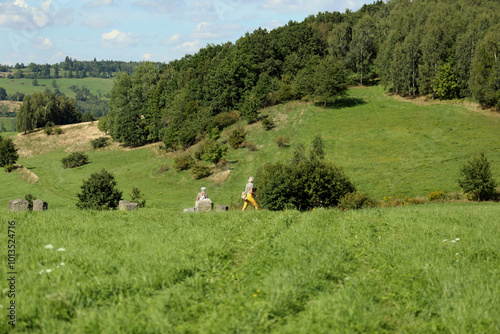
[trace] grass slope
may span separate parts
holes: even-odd
[[[498,114],[478,110],[468,106],[449,103],[414,103],[397,99],[384,93],[381,87],[350,89],[349,97],[341,100],[334,107],[326,108],[303,102],[294,102],[265,109],[260,112],[272,118],[277,126],[270,131],[264,131],[260,123],[249,125],[242,122],[223,132],[223,138],[227,137],[234,127],[244,126],[247,132],[247,140],[256,143],[258,150],[250,153],[247,149],[230,150],[227,157],[231,163],[230,170],[203,180],[193,180],[188,171],[178,173],[172,168],[164,173],[158,173],[159,168],[164,165],[172,167],[174,154],[162,154],[156,145],[130,150],[115,144],[109,149],[93,151],[88,140],[105,135],[96,130],[96,124],[88,125],[74,132],[68,130],[60,136],[47,136],[40,132],[26,136],[20,135],[15,141],[23,154],[19,162],[40,178],[37,184],[30,184],[21,180],[18,174],[0,173],[0,182],[5,186],[0,193],[0,202],[5,203],[12,199],[31,193],[57,207],[74,207],[80,184],[93,173],[104,168],[116,175],[118,187],[124,191],[126,199],[132,187],[139,187],[150,205],[177,211],[194,205],[194,199],[201,186],[206,186],[212,199],[219,204],[237,203],[237,199],[250,175],[254,175],[260,166],[266,162],[288,159],[299,142],[309,145],[315,135],[321,134],[326,144],[326,158],[344,167],[359,189],[377,198],[401,195],[410,196],[423,196],[432,191],[458,192],[459,168],[473,155],[483,150],[492,162],[494,179],[500,180],[500,138]],[[78,150],[88,152],[91,163],[75,169],[63,170],[60,160],[69,153]],[[289,135],[290,145],[280,150],[272,141],[279,135]]]
[[[498,333],[500,328],[500,252],[498,247],[500,206],[496,204],[445,204],[441,203],[399,208],[374,209],[346,212],[320,209],[306,213],[261,211],[196,214],[174,213],[168,210],[146,209],[134,212],[87,212],[80,214],[67,210],[52,210],[41,213],[7,214],[1,210],[0,219],[5,232],[7,220],[16,220],[17,282],[17,332],[54,333],[225,333],[234,332],[267,333],[435,333]],[[9,305],[5,280],[1,285],[0,305]],[[1,257],[2,277],[6,277],[7,257]],[[0,332],[8,332],[9,327],[5,318],[0,324]]]

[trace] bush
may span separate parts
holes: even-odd
[[[86,154],[79,152],[75,152],[61,160],[64,168],[73,168],[78,167],[84,165],[88,163],[88,157]]]
[[[269,118],[268,117],[261,120],[262,124],[262,125],[265,130],[268,131],[274,128],[275,126],[274,122]]]
[[[373,204],[369,197],[365,194],[357,191],[353,192],[351,192],[347,194],[339,200],[339,207],[343,210],[354,210],[372,206]]]
[[[171,168],[168,165],[164,164],[165,165],[161,165],[156,172],[158,174],[166,172]]]
[[[36,198],[34,195],[30,194],[26,194],[25,197],[25,201],[26,199],[29,203],[28,209],[31,210],[33,209],[33,201],[37,199]]]
[[[16,169],[17,168],[13,165],[11,164],[5,166],[5,171],[8,173],[10,173]]]
[[[79,209],[90,209],[95,210],[114,209],[118,207],[119,202],[122,198],[122,192],[116,188],[116,182],[112,174],[103,169],[101,172],[92,174],[89,179],[84,181],[81,187],[81,193],[77,193],[78,201],[76,205]]]
[[[239,148],[242,143],[244,142],[246,134],[245,133],[243,129],[235,129],[231,134],[228,139],[228,142],[230,146],[234,149],[235,149]]]
[[[206,149],[201,158],[205,161],[211,162],[215,164],[217,164],[221,158],[225,155],[228,149],[225,145],[217,143],[214,143],[214,144],[206,148]]]
[[[134,202],[138,203],[138,206],[141,207],[145,207],[146,201],[147,200],[143,199],[142,195],[139,189],[135,187],[133,187],[130,194],[132,202]]]
[[[434,191],[430,193],[429,192],[428,197],[427,195],[429,201],[434,201],[447,199],[445,198],[447,197],[444,191]]]
[[[275,137],[274,142],[279,146],[277,147],[282,148],[288,145],[289,141],[289,136],[280,136],[282,135]]]
[[[496,188],[496,183],[492,176],[490,163],[485,156],[483,151],[479,155],[474,157],[460,168],[460,174],[462,178],[458,180],[458,183],[470,200],[479,201],[496,199],[497,195]]]
[[[250,141],[248,141],[243,143],[243,147],[249,148],[247,149],[251,152],[257,151],[257,147],[256,144]]]
[[[105,137],[100,137],[93,140],[91,140],[91,144],[94,149],[105,148],[103,147],[109,146],[109,138]]]
[[[203,164],[196,163],[191,169],[191,176],[195,179],[201,179],[210,176],[212,172],[210,167],[202,165]]]
[[[239,116],[237,112],[233,112],[229,113],[227,112],[223,112],[218,114],[213,118],[213,124],[221,130],[237,122],[239,118]]]
[[[355,186],[347,177],[344,173],[343,169],[330,162],[319,159],[314,156],[314,152],[308,155],[314,159],[308,158],[304,153],[295,154],[293,159],[286,163],[279,162],[266,164],[259,169],[256,180],[257,183],[258,193],[262,206],[271,210],[282,210],[286,208],[295,208],[299,210],[309,210],[316,207],[330,207],[337,206],[341,198],[355,191]],[[300,150],[304,145],[297,145]]]
[[[174,164],[173,166],[175,170],[179,172],[185,170],[191,169],[195,162],[193,158],[189,155],[183,155],[178,157],[174,158]]]
[[[47,135],[52,135],[53,133],[53,129],[50,127],[48,127],[44,129],[44,133]]]
[[[56,128],[55,127],[54,132],[56,135],[61,135],[63,132],[64,131],[60,128]]]
[[[14,144],[11,138],[4,139],[1,135],[0,138],[0,167],[5,167],[10,165],[14,165],[19,158],[18,151],[18,149],[16,149]]]

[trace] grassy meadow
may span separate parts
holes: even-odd
[[[204,185],[214,203],[239,206],[238,198],[248,179],[266,162],[288,159],[299,142],[308,145],[318,133],[325,142],[326,158],[342,166],[360,190],[377,199],[402,196],[425,197],[430,191],[458,192],[459,167],[482,149],[492,163],[493,177],[500,182],[500,115],[464,103],[405,100],[387,95],[381,87],[351,88],[349,95],[330,107],[297,101],[264,109],[261,114],[272,118],[277,127],[266,132],[260,123],[248,125],[243,121],[222,132],[225,139],[235,127],[245,127],[247,139],[257,145],[257,151],[242,149],[227,151],[228,167],[214,170],[213,176],[195,181],[188,171],[176,172],[172,166],[176,153],[164,153],[157,144],[131,149],[115,143],[104,149],[92,150],[90,140],[103,136],[94,122],[63,126],[63,134],[48,136],[41,131],[26,135],[9,133],[19,150],[21,167],[12,173],[0,172],[0,218],[4,231],[3,244],[7,247],[7,221],[16,221],[17,311],[17,332],[67,333],[192,333],[262,332],[283,333],[496,333],[500,331],[500,247],[500,204],[456,202],[342,212],[318,208],[309,212],[230,211],[221,213],[183,214],[181,209],[193,206],[198,189]],[[147,202],[145,208],[135,212],[103,211],[78,211],[75,205],[82,181],[103,168],[113,173],[126,201],[133,186],[139,188]],[[39,213],[7,213],[7,201],[31,194],[49,203],[49,211]],[[63,169],[60,159],[77,150],[88,154],[90,163],[74,169]],[[0,286],[0,303],[4,312],[9,299],[6,280]],[[288,145],[280,149],[273,141],[278,136],[290,136]],[[7,256],[0,261],[3,278],[7,272]],[[11,330],[5,319],[0,324],[0,333]]]
[[[68,210],[50,210],[42,213],[0,214],[5,232],[7,220],[16,220],[16,231],[18,286],[16,332],[77,333],[374,333],[498,333],[500,328],[500,251],[498,247],[500,206],[496,204],[441,203],[395,208],[381,208],[346,212],[320,209],[305,213],[252,211],[199,214],[186,214],[151,208],[133,212],[86,212],[82,214]],[[3,282],[0,303],[5,306],[9,301],[5,292],[8,283]],[[1,332],[9,332],[5,317],[0,326]],[[5,274],[7,264],[4,256],[0,267]]]

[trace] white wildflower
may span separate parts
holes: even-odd
[[[66,249],[64,248],[58,248],[57,251],[62,252],[66,251]]]
[[[456,240],[451,240],[452,243],[456,243]]]
[[[65,265],[65,262],[61,262],[60,265],[63,266]]]
[[[53,270],[51,269],[46,269],[46,272],[49,273]]]
[[[460,241],[460,238],[456,238],[455,241]]]
[[[45,249],[52,249],[55,247],[51,244],[47,244],[46,246],[45,244]]]
[[[460,253],[456,253],[457,257],[459,254]]]
[[[444,239],[443,242],[447,242],[448,240],[449,239]]]
[[[40,275],[43,274],[44,270],[41,270],[39,273]]]

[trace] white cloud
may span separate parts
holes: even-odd
[[[186,42],[182,43],[182,44],[175,47],[174,50],[176,51],[180,51],[188,53],[194,53],[198,51],[201,47],[201,43],[197,40],[189,42]]]
[[[33,31],[44,27],[50,24],[54,24],[56,20],[67,22],[68,18],[62,13],[66,14],[64,10],[60,7],[58,2],[53,3],[52,0],[45,0],[37,7],[31,6],[23,0],[16,0],[14,1],[8,1],[4,3],[0,3],[0,26],[2,26],[25,31]]]
[[[168,38],[164,44],[170,45],[174,44],[178,44],[182,39],[181,35],[178,33],[175,34]]]
[[[148,61],[152,59],[152,54],[148,53],[147,53],[143,55],[142,58],[143,60],[147,60]]]
[[[116,47],[120,48],[125,47],[134,46],[138,44],[140,40],[139,36],[129,33],[122,32],[114,28],[111,32],[107,33],[103,33],[101,37],[101,45],[104,47]]]
[[[38,49],[45,50],[50,50],[54,48],[55,48],[55,46],[53,42],[48,38],[46,38],[38,37],[33,40],[33,46]]]
[[[96,1],[91,1],[86,3],[84,6],[84,8],[91,8],[108,6],[113,4],[113,0],[94,0]]]
[[[237,24],[218,24],[207,22],[202,22],[197,25],[195,30],[191,33],[190,37],[197,39],[216,39],[227,38],[231,37],[233,31],[239,31],[243,28]]]

